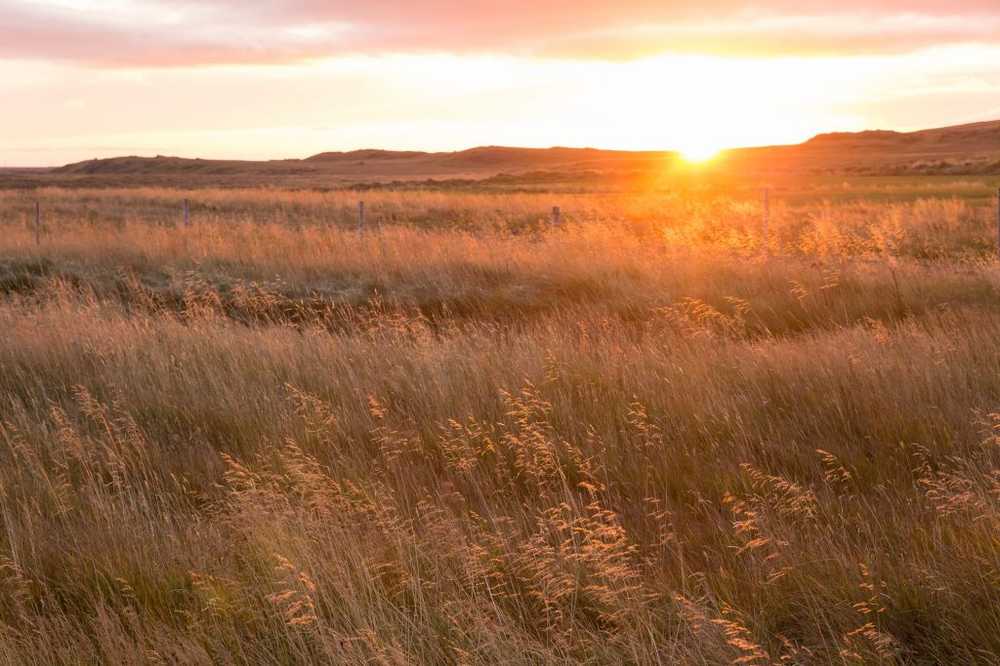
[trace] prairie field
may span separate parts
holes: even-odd
[[[610,192],[300,191],[273,189],[43,189],[0,192],[0,664],[1000,664],[1000,270],[991,182],[913,179],[827,183],[772,191],[766,233],[758,191]],[[358,230],[358,199],[366,203],[366,227]],[[191,224],[184,226],[181,201],[188,198]],[[550,224],[551,207],[560,206],[561,225]]]

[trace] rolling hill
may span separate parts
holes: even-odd
[[[265,185],[303,187],[340,187],[370,184],[455,181],[550,182],[636,179],[690,168],[676,153],[667,151],[624,151],[558,147],[545,149],[490,146],[452,152],[395,151],[371,149],[342,152],[322,152],[303,159],[245,161],[132,156],[90,160],[50,169],[0,171],[0,188],[29,185],[94,186],[108,185],[235,186]],[[1000,174],[1000,120],[911,132],[876,130],[853,133],[841,132],[821,134],[799,145],[730,149],[699,170],[734,176],[748,174],[774,176],[824,174],[865,175],[970,174]]]

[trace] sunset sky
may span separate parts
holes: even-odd
[[[485,144],[660,149],[798,142],[820,131],[880,128],[904,130],[1000,118],[1000,2],[996,0],[757,0],[507,0],[295,0],[259,2],[248,0],[0,0],[0,166],[48,165],[123,154],[234,158],[304,157],[322,151],[373,147],[448,151]]]

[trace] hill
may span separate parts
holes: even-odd
[[[487,146],[452,152],[430,152],[369,149],[341,152],[322,152],[303,159],[247,161],[132,156],[89,160],[56,168],[13,175],[0,172],[0,187],[24,186],[25,181],[38,184],[96,186],[106,185],[247,186],[341,187],[383,183],[404,184],[431,180],[487,183],[493,181],[511,184],[643,179],[690,169],[676,153],[668,151],[628,151],[557,147],[545,149]],[[1000,120],[910,132],[876,130],[820,134],[801,144],[727,150],[710,164],[698,169],[725,175],[782,176],[820,174],[866,175],[971,174],[1000,174]]]

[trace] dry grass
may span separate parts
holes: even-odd
[[[769,260],[761,256],[755,202],[607,195],[565,196],[566,229],[546,231],[547,196],[366,193],[381,230],[360,236],[351,229],[355,193],[201,192],[193,229],[176,228],[176,191],[48,192],[47,234],[36,248],[25,194],[0,194],[6,210],[0,245],[0,663],[154,663],[640,663],[1000,663],[1000,267],[991,257],[991,212],[956,200],[775,207]]]

